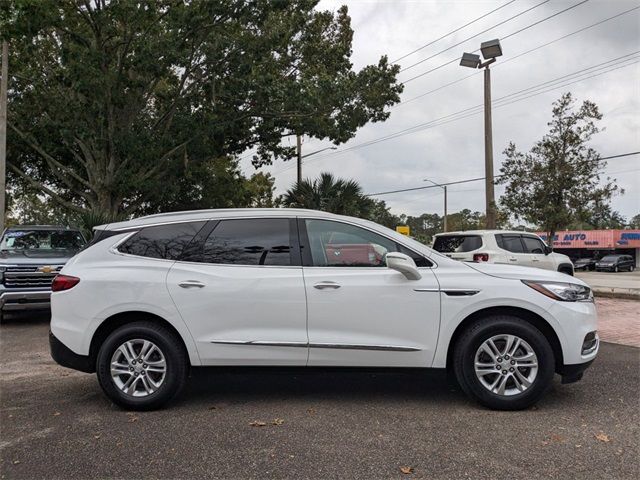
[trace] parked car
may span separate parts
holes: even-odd
[[[573,263],[574,267],[574,270],[579,270],[592,271],[596,269],[596,265],[597,261],[595,258],[590,257],[588,258],[580,258],[576,259]]]
[[[0,316],[5,312],[12,312],[29,310],[48,309],[52,281],[64,264],[87,243],[80,230],[63,226],[31,225],[21,225],[6,228],[0,239]]]
[[[437,251],[452,259],[469,262],[479,262],[525,266],[557,271],[573,276],[574,271],[573,264],[568,256],[554,252],[541,238],[534,234],[518,231],[488,230],[475,230],[473,231],[449,232],[435,235],[433,248]]]
[[[596,356],[599,346],[593,293],[583,281],[556,272],[495,264],[458,262],[396,232],[366,220],[307,210],[285,209],[234,209],[186,212],[157,215],[97,227],[94,243],[68,262],[53,282],[50,346],[53,358],[61,365],[86,372],[96,372],[101,387],[112,401],[128,409],[153,409],[165,404],[183,389],[190,368],[201,366],[235,366],[451,368],[466,393],[488,407],[508,410],[525,408],[538,400],[550,385],[555,371],[567,383],[577,381]]]
[[[619,255],[608,255],[599,260],[596,264],[595,267],[597,271],[608,271],[617,272],[626,270],[630,272],[634,271],[635,267],[635,262],[632,256],[628,255]]]

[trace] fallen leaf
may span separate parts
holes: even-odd
[[[263,427],[267,425],[266,422],[258,421],[254,421],[248,424],[251,426],[254,427]]]
[[[307,413],[311,415],[315,414],[316,412],[317,411],[313,408],[309,408],[308,410],[307,408]]]
[[[564,437],[561,435],[556,434],[552,434],[550,437],[550,441],[554,443],[560,443],[564,441]]]
[[[96,439],[100,439],[101,437],[101,435],[99,434],[97,435],[95,435],[94,438]]]
[[[14,459],[13,464],[20,464],[21,462],[19,460],[15,460]]]
[[[413,473],[414,470],[413,467],[407,466],[402,466],[401,465],[400,470],[403,474],[409,474]]]
[[[608,435],[601,432],[601,433],[594,435],[597,440],[607,443],[611,441],[610,437]]]
[[[211,406],[207,408],[210,410],[215,410],[218,408],[215,406]]]
[[[60,416],[61,414],[61,413],[56,411],[56,412],[53,413],[53,416]]]
[[[278,426],[283,424],[284,422],[284,420],[279,418],[277,418],[272,421],[272,425],[276,425]]]
[[[138,421],[138,417],[133,413],[128,413],[126,414],[130,417],[129,418],[128,422],[131,423],[136,422]]]

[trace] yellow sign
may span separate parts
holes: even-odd
[[[410,227],[408,226],[403,225],[399,226],[396,226],[396,231],[401,234],[408,236],[410,235]]]

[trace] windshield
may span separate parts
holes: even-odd
[[[24,230],[7,230],[0,243],[0,250],[5,251],[37,251],[39,252],[54,251],[78,250],[87,243],[79,231],[59,230],[24,229]]]
[[[446,236],[440,236],[436,237],[433,248],[437,251],[442,253],[463,252],[467,252],[479,249],[482,245],[482,241],[480,236],[466,235],[448,235]]]
[[[617,261],[619,257],[615,256],[604,256],[601,261],[612,262],[613,262]]]

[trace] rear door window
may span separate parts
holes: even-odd
[[[204,226],[206,222],[197,222],[179,223],[148,227],[143,228],[119,246],[117,250],[121,253],[151,258],[175,260],[180,256],[187,245],[192,241],[194,237]]]
[[[296,264],[291,260],[294,249],[290,227],[290,220],[285,218],[265,218],[261,219],[233,219],[220,221],[203,244],[201,252],[189,255],[185,260],[205,263],[256,266],[288,266]]]
[[[499,246],[503,249],[513,253],[524,253],[525,251],[521,239],[521,235],[510,235],[502,234],[500,235],[496,235],[496,239]]]
[[[440,253],[462,253],[476,250],[482,247],[482,238],[478,235],[445,235],[436,237],[433,248]]]

